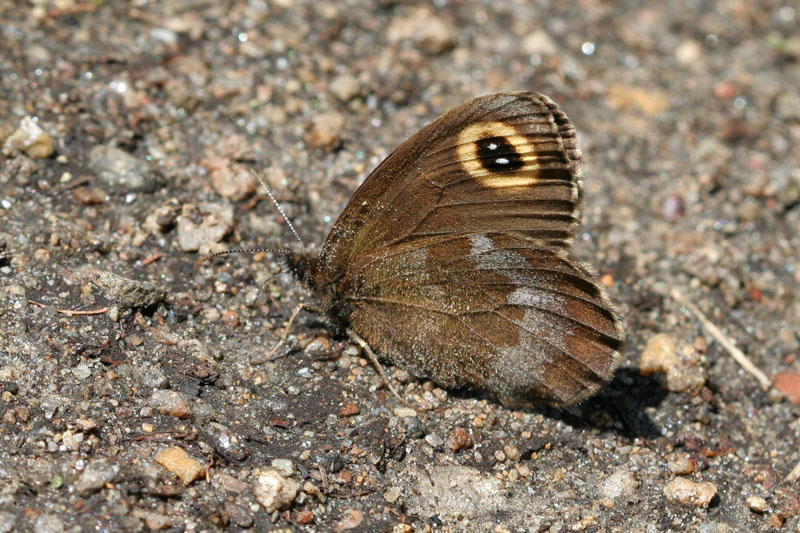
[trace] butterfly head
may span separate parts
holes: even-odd
[[[285,256],[285,263],[292,274],[309,292],[313,300],[307,307],[316,310],[318,315],[330,325],[335,335],[343,335],[349,325],[350,310],[348,301],[341,292],[341,288],[335,279],[331,279],[321,271],[319,257],[305,252],[291,252]]]

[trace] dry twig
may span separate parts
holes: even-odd
[[[699,308],[692,303],[676,289],[672,289],[671,294],[672,298],[681,305],[685,307],[696,316],[704,328],[737,362],[743,369],[755,377],[764,389],[770,388],[772,383],[768,376],[762,371],[738,348],[733,343],[725,334],[702,313]]]
[[[784,478],[784,482],[791,484],[793,484],[800,479],[800,460],[794,467],[790,473]]]
[[[109,308],[107,307],[103,307],[98,309],[90,310],[77,310],[61,309],[55,308],[56,312],[69,316],[84,315],[93,315],[102,314],[108,312]],[[48,307],[47,305],[36,301],[28,300],[28,304],[43,308]]]

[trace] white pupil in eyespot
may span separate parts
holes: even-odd
[[[509,160],[506,158],[499,158],[494,161],[498,164],[505,165],[509,163]]]
[[[494,143],[490,143],[488,146],[488,149],[491,150],[496,150],[498,147],[498,145]]]

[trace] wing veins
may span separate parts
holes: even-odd
[[[543,248],[535,248],[519,246],[510,246],[502,248],[486,250],[476,254],[470,255],[469,258],[481,257],[487,254],[502,251],[527,250],[537,250]],[[447,267],[463,260],[463,257],[458,257],[430,268],[413,270],[416,272],[429,272],[439,270],[443,270]],[[374,258],[360,268],[362,271],[376,262],[400,254],[407,252],[401,249],[385,256]],[[561,271],[550,269],[540,268],[532,266],[526,266],[522,267],[502,267],[503,270],[522,270],[545,271],[559,272]],[[463,238],[467,235],[473,234],[455,233],[453,234],[447,234],[447,238],[443,238],[440,242],[445,242]],[[576,268],[567,261],[554,254],[551,256],[561,264],[571,268]],[[383,279],[390,279],[405,274],[406,272],[395,271],[392,276]],[[467,269],[453,271],[453,273],[470,272],[474,270],[472,267]],[[573,274],[574,278],[583,279]]]
[[[489,298],[495,301],[499,305],[491,309],[480,309],[475,311],[459,312],[453,312],[412,303],[381,297],[349,297],[348,300],[355,302],[370,302],[388,305],[394,305],[422,310],[433,313],[442,314],[453,317],[467,317],[489,312],[495,313],[504,307],[527,309],[534,309],[541,312],[564,320],[580,328],[594,333],[602,339],[596,339],[590,336],[589,340],[595,344],[603,345],[611,349],[611,343],[618,343],[617,339],[609,336],[590,326],[570,317],[539,306],[504,303],[499,303],[497,299],[483,291]],[[606,343],[602,342],[603,339],[607,339],[612,342]],[[526,329],[529,333],[534,334],[534,332]],[[507,318],[503,316],[512,323],[516,323]]]
[[[548,200],[538,200],[526,198],[514,198],[504,199],[499,199],[476,201],[456,202],[444,204],[440,204],[439,207],[469,206],[470,205],[497,204],[507,204],[519,202],[528,205],[535,204],[533,205],[548,206],[559,203],[568,204],[571,209],[574,205],[571,201],[558,199]]]
[[[562,348],[556,345],[548,339],[543,337],[536,332],[524,326],[524,324],[512,319],[495,309],[492,312],[503,318],[508,322],[526,331],[531,335],[547,344],[576,362],[594,375],[598,374],[584,362]],[[576,323],[580,326],[592,330],[592,328],[562,315],[545,309],[538,308],[534,306],[528,307],[540,310],[546,314],[550,314],[554,316],[566,319],[568,321]],[[512,304],[505,303],[499,308],[508,307],[518,307]],[[597,342],[592,338],[589,339],[595,344],[602,344]],[[497,300],[482,290],[489,298]],[[610,346],[604,345],[608,348],[616,350]]]
[[[499,311],[503,308],[511,305],[503,302],[499,308],[495,308],[491,312],[497,316],[501,317],[509,323],[527,332],[535,338],[550,346],[576,362],[581,366],[593,374],[597,375],[588,365],[548,339],[543,337],[537,333],[526,327],[521,323],[520,323]],[[487,294],[483,289],[478,289],[491,299],[497,301],[492,295]]]
[[[573,179],[568,180],[554,179],[535,179],[535,181],[529,184],[523,185],[518,185],[518,187],[533,188],[539,187],[566,186],[572,188],[576,185],[578,181],[573,175]],[[462,178],[451,182],[444,186],[444,188],[451,188],[467,181],[471,181],[475,179],[472,175],[468,175],[468,177]],[[508,175],[512,176],[515,174],[521,174],[523,173],[518,171],[516,172],[509,172]],[[495,175],[498,173],[488,173],[484,175],[487,176]],[[571,173],[572,175],[572,171],[568,169],[562,169]],[[536,169],[530,169],[531,171],[542,170],[538,168]]]
[[[538,156],[539,152],[531,151],[521,153],[514,151],[508,151],[506,152],[499,152],[491,155],[494,157],[511,156],[517,155],[521,157],[523,162],[528,163],[539,163],[537,169],[546,164],[559,164],[565,166],[569,165],[568,161],[562,157],[548,156]],[[476,157],[477,158],[460,159],[453,161],[449,161],[431,169],[430,173],[435,173],[444,168],[456,166],[460,167],[464,162],[481,162],[482,158]],[[528,158],[523,157],[532,154],[534,157]],[[495,173],[489,172],[486,175]]]
[[[517,283],[510,281],[506,282],[498,281],[490,281],[488,282],[478,282],[474,285],[486,287],[503,287],[526,288],[535,289],[540,291],[565,297],[577,302],[586,304],[613,322],[615,320],[609,309],[593,301],[575,294],[571,294],[536,284],[529,284]],[[428,287],[445,286],[449,285],[450,281],[437,281],[424,284],[400,284],[395,286],[399,288],[404,288],[422,286]],[[578,287],[574,287],[578,290],[582,290]],[[535,308],[533,305],[529,307]]]

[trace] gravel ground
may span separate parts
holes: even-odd
[[[793,468],[800,460],[800,323],[800,41],[797,6],[789,2],[602,2],[446,1],[416,5],[398,2],[188,1],[4,0],[0,10],[0,531],[244,530],[357,531],[800,531],[800,498]],[[586,211],[576,253],[598,267],[629,331],[623,366],[602,394],[567,412],[544,408],[516,412],[478,394],[443,390],[389,366],[391,382],[416,409],[408,408],[387,392],[357,346],[330,336],[322,322],[302,311],[276,361],[268,357],[303,293],[269,254],[232,256],[194,267],[198,254],[229,247],[294,246],[293,237],[248,171],[262,174],[306,243],[320,243],[357,185],[400,141],[448,108],[479,94],[504,90],[537,90],[560,102],[579,130],[585,157]],[[766,374],[766,385],[745,371],[671,291],[684,295]]]

